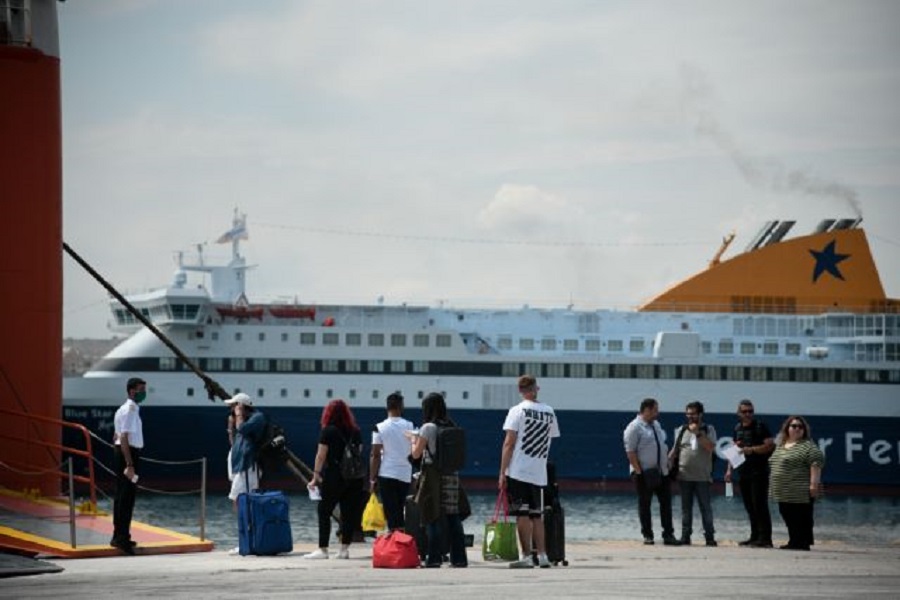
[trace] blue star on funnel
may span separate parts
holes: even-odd
[[[837,279],[845,280],[837,265],[851,256],[848,254],[838,254],[835,249],[836,241],[832,240],[825,247],[822,251],[809,250],[810,254],[815,258],[815,265],[812,279],[814,284],[825,271],[829,273]]]

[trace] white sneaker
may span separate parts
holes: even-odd
[[[516,561],[509,563],[509,568],[514,569],[530,569],[534,567],[533,558],[529,556]]]
[[[349,559],[349,549],[341,549],[336,556],[337,559]]]
[[[538,566],[541,568],[549,568],[552,566],[546,554],[538,554]]]
[[[310,553],[306,554],[301,558],[308,559],[328,559],[329,555],[328,551],[320,548]]]
[[[229,550],[228,553],[230,555],[238,555],[240,554],[240,550],[239,547],[235,547],[235,548]]]

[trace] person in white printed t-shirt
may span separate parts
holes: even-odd
[[[532,539],[538,553],[538,563],[541,568],[551,567],[546,553],[545,534],[543,519],[543,489],[547,484],[547,462],[552,438],[560,436],[559,426],[553,408],[538,401],[539,386],[532,375],[523,375],[518,380],[518,389],[523,401],[509,409],[503,428],[506,433],[503,445],[498,486],[501,491],[506,493],[509,504],[510,514],[517,517],[517,528],[521,551],[521,560],[510,563],[510,568],[533,568]]]

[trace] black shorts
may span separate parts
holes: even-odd
[[[543,486],[521,481],[508,476],[506,479],[507,484],[506,488],[507,498],[509,506],[509,514],[512,516],[529,516],[533,518],[541,518],[543,502],[542,496]]]

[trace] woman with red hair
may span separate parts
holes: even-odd
[[[304,556],[309,559],[326,559],[330,557],[328,548],[331,531],[331,515],[336,505],[340,505],[341,523],[341,548],[335,557],[341,559],[349,559],[349,547],[355,531],[361,520],[361,500],[364,480],[364,476],[356,479],[345,479],[342,474],[341,463],[347,443],[360,447],[362,443],[360,430],[348,405],[342,399],[333,399],[324,407],[320,421],[321,429],[314,465],[314,472],[310,485],[321,487],[321,500],[317,505],[318,527],[318,550]]]

